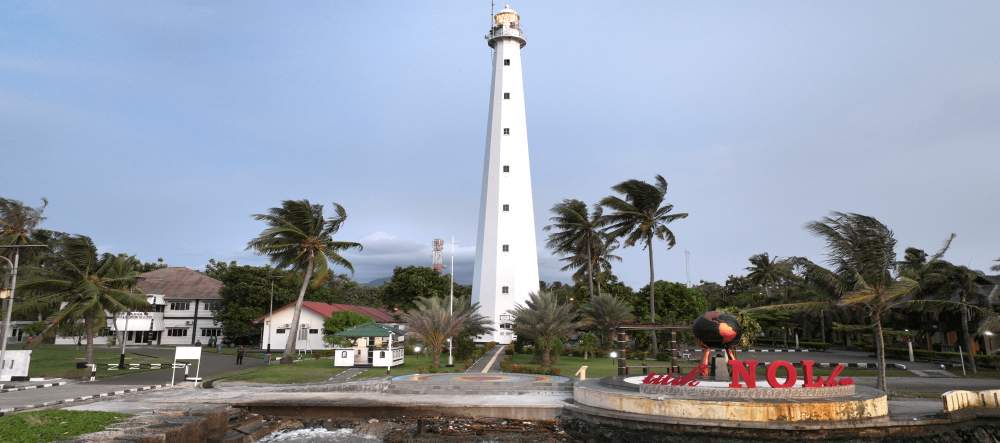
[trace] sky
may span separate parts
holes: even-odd
[[[336,239],[363,243],[364,251],[347,253],[360,283],[391,275],[394,266],[430,265],[432,239],[455,237],[456,281],[471,284],[486,133],[492,53],[484,38],[489,28],[490,2],[463,0],[450,2],[272,1],[109,2],[9,1],[0,3],[0,196],[35,205],[48,198],[44,228],[91,236],[101,250],[200,269],[211,259],[258,265],[268,262],[245,247],[265,226],[251,217],[290,199],[342,204],[350,216]],[[1000,255],[1000,3],[987,1],[681,2],[512,2],[528,38],[522,56],[540,276],[543,281],[571,281],[544,245],[550,207],[568,197],[594,204],[621,181],[663,175],[670,184],[666,201],[690,217],[670,224],[678,245],[654,244],[656,279],[686,281],[685,251],[690,251],[690,281],[717,281],[743,273],[754,253],[824,259],[823,243],[802,227],[835,211],[872,215],[894,230],[900,246],[935,251],[950,233],[958,234],[945,259],[986,271]],[[639,247],[620,250],[613,272],[636,290],[649,282],[648,254]]]

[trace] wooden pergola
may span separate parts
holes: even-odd
[[[679,373],[681,369],[678,363],[677,330],[692,330],[692,325],[642,324],[629,324],[627,325],[617,325],[615,329],[617,338],[618,348],[618,354],[617,359],[619,376],[629,376],[629,368],[646,369],[667,369],[668,373]],[[671,347],[668,349],[671,354],[670,366],[628,366],[627,363],[625,347],[626,345],[626,333],[629,331],[661,331],[668,330],[671,334]]]

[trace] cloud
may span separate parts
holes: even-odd
[[[377,231],[358,240],[364,247],[362,251],[350,250],[340,254],[352,263],[356,271],[353,280],[360,282],[366,282],[376,279],[391,276],[395,267],[418,266],[432,266],[432,248],[429,241],[423,242],[413,239],[400,238],[387,232]],[[455,278],[458,283],[466,285],[471,284],[475,257],[475,246],[455,246]],[[451,261],[450,246],[446,245],[443,255],[444,265],[449,266]]]

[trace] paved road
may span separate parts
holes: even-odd
[[[77,380],[66,380],[68,385],[12,392],[0,394],[0,409],[103,394],[140,387],[170,384],[171,378],[171,370],[150,371],[102,379],[95,382],[81,382]],[[264,364],[260,354],[250,354],[251,358],[245,358],[243,365],[235,365],[235,356],[210,353],[202,353],[202,367],[199,374],[205,380],[214,375],[244,369],[250,369]],[[173,360],[174,348],[135,347],[127,350],[160,357],[168,360]],[[184,378],[182,369],[177,369],[175,383],[182,383]],[[190,372],[190,377],[196,375],[193,367]],[[42,382],[18,383],[33,385]],[[129,394],[130,395],[145,395],[145,393]]]
[[[499,363],[503,360],[503,353],[507,346],[505,345],[496,345],[494,348],[487,352],[471,366],[467,373],[501,372],[500,371]]]

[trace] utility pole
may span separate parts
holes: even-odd
[[[690,272],[690,252],[686,250],[685,249],[686,263],[686,285],[689,289],[692,285],[691,286]]]
[[[119,369],[124,371],[125,367],[125,340],[128,330],[128,322],[130,315],[130,308],[128,308],[125,313],[125,330],[122,334],[120,349],[120,358]],[[146,277],[136,276],[135,279],[137,280],[136,285],[142,280],[146,280]],[[134,289],[135,285],[130,289],[130,293],[134,293]],[[117,316],[116,314],[115,324],[117,330]]]

